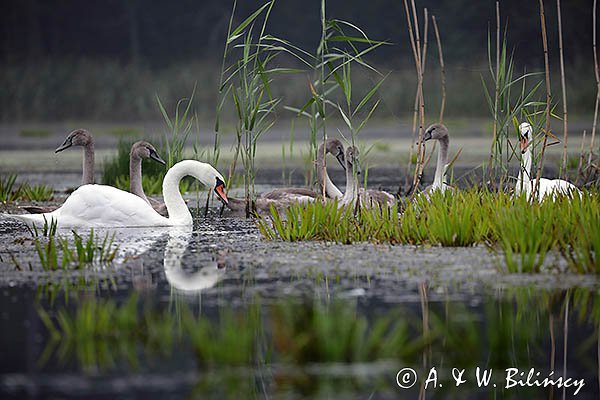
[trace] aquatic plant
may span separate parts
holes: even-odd
[[[142,178],[142,186],[146,194],[154,195],[162,192],[162,182],[167,170],[178,162],[184,159],[184,153],[186,145],[192,130],[194,119],[190,114],[195,92],[195,86],[189,98],[180,99],[176,104],[174,115],[170,116],[157,95],[156,100],[167,129],[166,133],[157,148],[157,152],[165,157],[166,167],[151,160],[142,160],[143,173]],[[129,190],[129,172],[130,152],[134,139],[119,140],[117,147],[117,153],[114,157],[104,160],[102,179],[104,184],[115,186],[124,190]],[[187,191],[190,186],[191,180],[183,179],[182,191]],[[196,156],[203,153],[197,146],[197,133],[194,151]]]
[[[600,273],[600,203],[595,196],[590,205],[585,204],[585,200],[575,199],[571,207],[571,229],[565,232],[560,239],[559,244],[562,253],[569,263],[572,269],[580,273]]]
[[[570,262],[571,270],[581,273],[599,272],[597,250],[600,246],[598,235],[600,199],[597,193],[585,193],[582,198],[559,198],[554,201],[537,202],[531,203],[523,196],[517,197],[503,193],[493,193],[483,190],[473,189],[454,193],[433,193],[428,201],[423,195],[399,209],[395,208],[339,208],[335,202],[317,203],[304,206],[293,206],[282,212],[272,208],[269,216],[258,218],[256,224],[265,239],[290,241],[309,240],[323,240],[346,244],[366,241],[378,243],[454,246],[487,245],[490,249],[500,251],[504,258],[508,272],[539,272],[549,251],[560,250]]]
[[[496,4],[495,57],[492,61],[492,43],[489,32],[487,45],[488,51],[488,64],[490,75],[490,83],[481,77],[484,93],[490,113],[493,118],[492,141],[487,173],[494,182],[499,177],[501,188],[508,176],[508,166],[511,159],[517,157],[509,141],[515,119],[523,120],[525,116],[529,116],[530,123],[535,127],[534,132],[540,132],[542,121],[532,121],[532,115],[539,115],[534,112],[525,113],[532,107],[546,106],[545,102],[537,101],[537,92],[541,85],[542,80],[533,85],[527,85],[527,79],[541,75],[541,73],[524,73],[515,77],[515,66],[513,56],[509,53],[506,29],[501,40],[500,13],[499,3]],[[521,86],[521,90],[515,94],[515,87]]]
[[[73,230],[73,243],[67,238],[56,234],[56,222],[52,221],[49,226],[46,222],[41,232],[35,228],[32,232],[34,238],[33,242],[42,268],[47,271],[62,269],[82,269],[89,265],[109,263],[113,261],[118,251],[118,245],[114,245],[114,234],[107,233],[101,238],[96,237],[92,228],[88,237],[84,238]]]
[[[20,186],[19,191],[19,199],[26,201],[48,201],[52,199],[54,191],[52,187],[43,184],[39,185],[32,185],[25,183]]]
[[[18,175],[14,174],[9,175],[0,177],[0,201],[5,202],[11,202],[15,200],[18,196],[18,191],[13,190],[17,176]]]
[[[44,185],[30,185],[29,183],[25,182],[18,186],[15,185],[17,177],[16,173],[9,175],[0,177],[0,202],[13,202],[18,200],[29,201],[47,201],[51,199],[53,195],[53,190],[51,187]]]
[[[233,103],[237,120],[235,127],[236,137],[236,144],[234,156],[229,172],[228,182],[231,181],[239,157],[244,167],[244,184],[247,216],[254,211],[253,203],[255,198],[254,187],[256,169],[254,165],[258,141],[263,134],[270,130],[274,123],[274,112],[281,99],[272,96],[270,74],[292,71],[284,68],[273,68],[269,66],[281,51],[262,42],[277,40],[265,31],[275,0],[271,0],[261,6],[236,27],[231,26],[238,2],[234,0],[223,57],[219,89],[220,99],[217,111],[215,146],[219,140],[220,116],[228,98]],[[258,36],[254,32],[256,23],[259,27]],[[228,65],[228,60],[232,57],[237,57]]]

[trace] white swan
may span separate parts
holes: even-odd
[[[358,201],[360,205],[369,207],[378,206],[393,206],[396,202],[396,198],[392,195],[384,191],[372,190],[365,190],[359,187],[359,181],[358,177],[361,173],[360,165],[358,161],[359,150],[353,146],[349,146],[346,150],[345,156],[346,172],[346,190],[339,204],[343,206],[355,205]]]
[[[532,194],[537,184],[537,200],[542,202],[547,195],[553,199],[560,195],[572,196],[575,193],[581,197],[582,193],[576,186],[567,181],[559,179],[550,180],[550,179],[541,178],[538,185],[536,179],[531,179],[532,156],[531,145],[533,141],[533,128],[528,122],[524,122],[519,125],[520,137],[520,147],[522,155],[520,169],[515,190],[516,195],[525,192],[528,201],[532,199]]]
[[[220,199],[227,205],[227,198],[224,192],[224,179],[220,173],[209,164],[193,160],[185,160],[176,164],[168,170],[163,182],[163,193],[166,206],[169,214],[169,218],[159,215],[151,206],[138,196],[107,185],[84,185],[72,193],[62,206],[53,212],[40,214],[16,215],[2,214],[7,217],[17,218],[30,225],[43,226],[46,221],[56,221],[59,227],[131,227],[154,226],[183,226],[192,224],[192,217],[179,191],[179,184],[182,178],[188,175],[193,176],[207,186],[212,187]]]
[[[433,184],[428,186],[424,190],[427,196],[433,191],[440,190],[442,193],[449,189],[454,189],[446,183],[446,171],[448,167],[447,163],[448,161],[449,135],[448,130],[445,125],[437,123],[429,126],[426,130],[423,137],[423,141],[436,140],[439,142],[439,147],[436,167]]]

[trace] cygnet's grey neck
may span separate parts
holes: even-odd
[[[437,188],[442,186],[445,169],[448,159],[449,140],[448,135],[438,139],[440,146],[438,153],[437,163],[436,168],[433,186]]]
[[[84,185],[89,184],[93,184],[95,179],[94,176],[94,145],[92,140],[88,144],[84,146],[83,169],[83,177],[82,184]]]
[[[144,192],[142,184],[142,161],[140,157],[133,151],[130,155],[129,173],[130,179],[130,192],[145,200],[148,204],[149,202]]]
[[[337,187],[330,179],[325,165],[325,149],[323,144],[321,144],[318,149],[317,154],[317,175],[320,188],[322,193],[323,186],[325,186],[325,191],[327,196],[331,198],[342,198],[343,194]]]

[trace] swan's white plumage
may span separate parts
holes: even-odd
[[[169,215],[168,219],[159,214],[143,199],[131,193],[107,185],[84,185],[72,193],[62,206],[53,212],[41,214],[13,215],[4,214],[4,216],[19,219],[31,226],[35,225],[41,227],[47,222],[56,221],[59,228],[72,227],[94,228],[99,227],[112,227],[187,226],[192,224],[192,217],[179,191],[179,183],[184,176],[191,175],[209,187],[223,186],[223,178],[220,173],[209,164],[193,160],[184,160],[170,168],[163,181],[163,194]]]
[[[522,154],[520,172],[518,178],[515,192],[518,194],[524,192],[528,200],[532,200],[533,191],[537,191],[537,200],[542,201],[548,197],[554,200],[558,196],[572,196],[576,194],[582,197],[581,191],[573,184],[565,180],[540,178],[539,183],[537,179],[531,179],[532,156],[531,147],[533,128],[529,123],[524,122],[519,125],[521,148]]]
[[[59,228],[78,227],[130,227],[153,226],[170,226],[169,220],[155,212],[151,206],[138,196],[110,186],[93,184],[82,186],[72,193],[61,207],[50,213],[39,214],[9,215],[4,216],[16,218],[30,225],[43,226],[46,221],[56,220]]]

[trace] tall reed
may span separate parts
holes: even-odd
[[[545,152],[546,150],[548,137],[550,133],[551,109],[551,101],[552,97],[551,90],[549,61],[547,36],[545,14],[543,0],[539,0],[540,17],[542,41],[544,53],[545,72],[546,94],[545,121],[544,138],[540,157],[538,163],[536,177],[537,178],[536,183],[533,188],[533,196],[535,197],[539,188],[539,184],[544,161]]]
[[[244,170],[244,181],[247,217],[254,211],[255,194],[254,185],[256,170],[254,162],[259,138],[274,125],[274,112],[281,99],[272,97],[269,74],[276,73],[292,72],[284,68],[271,68],[270,64],[283,49],[276,46],[266,45],[262,42],[276,42],[276,38],[266,34],[266,27],[272,9],[276,0],[271,0],[260,7],[235,28],[230,24],[223,59],[223,67],[221,73],[219,92],[221,96],[217,112],[215,148],[217,144],[220,125],[219,119],[228,97],[232,103],[237,117],[236,130],[236,145],[234,158],[229,173],[228,186],[235,170],[238,158],[241,157]],[[254,32],[256,22],[260,28],[256,38]],[[237,57],[227,66],[227,60],[235,55]],[[234,1],[231,21],[238,2]],[[258,20],[262,17],[262,23]]]

